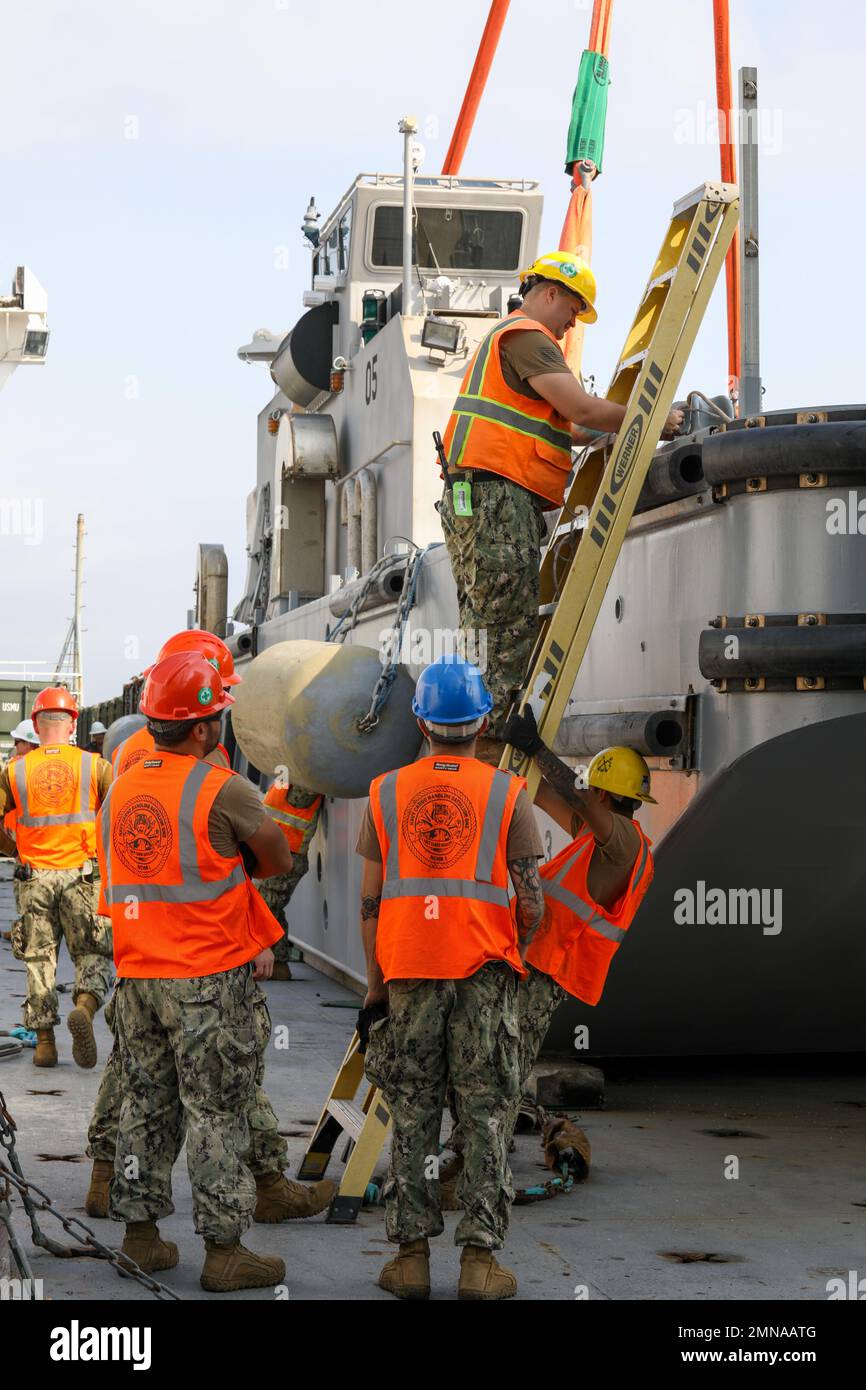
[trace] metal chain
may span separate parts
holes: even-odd
[[[30,1221],[33,1243],[60,1258],[71,1258],[85,1256],[106,1259],[122,1277],[133,1278],[156,1297],[180,1301],[177,1294],[141,1270],[136,1262],[119,1251],[103,1244],[89,1227],[77,1218],[64,1214],[38,1185],[24,1177],[15,1147],[15,1122],[8,1110],[4,1096],[0,1090],[0,1146],[5,1152],[5,1158],[0,1156],[0,1175],[3,1181],[3,1194],[8,1193],[10,1183],[18,1192]],[[86,1246],[66,1247],[46,1236],[41,1230],[36,1217],[36,1210],[45,1211],[56,1218],[70,1235],[77,1238],[81,1232]],[[0,1218],[11,1232],[11,1225],[0,1208]],[[13,1237],[13,1250],[18,1245]]]
[[[429,549],[429,545],[422,549],[416,546],[404,573],[403,583],[392,628],[392,636],[389,642],[389,652],[373,692],[369,712],[356,722],[359,732],[369,732],[377,726],[380,712],[387,700],[399,668],[398,655],[401,651],[405,626],[415,601],[418,578],[423,560]]]
[[[0,1223],[6,1230],[9,1247],[19,1278],[23,1281],[29,1281],[32,1287],[34,1275],[27,1256],[23,1248],[18,1241],[11,1218],[12,1214],[10,1202],[7,1200],[9,1189],[8,1183],[4,1180],[4,1194],[0,1199]]]
[[[394,564],[394,555],[386,555],[376,562],[365,577],[348,610],[339,620],[326,640],[330,642],[338,641],[342,643],[356,625],[362,608],[372,586],[379,574]]]

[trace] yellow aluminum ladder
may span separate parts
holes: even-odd
[[[607,398],[627,406],[624,419],[611,450],[595,448],[575,475],[543,555],[540,573],[540,629],[527,680],[517,708],[532,707],[541,734],[549,745],[555,737],[683,371],[734,234],[739,215],[739,195],[735,184],[705,183],[674,205],[672,216],[614,373]],[[531,797],[541,776],[532,760],[508,745],[499,766],[526,777]]]
[[[334,1149],[342,1133],[347,1137],[349,1154],[338,1190],[329,1207],[327,1222],[350,1225],[357,1217],[390,1127],[390,1113],[380,1091],[371,1084],[360,1107],[356,1102],[356,1095],[364,1079],[364,1059],[359,1050],[359,1039],[356,1031],[349,1045],[298,1172],[299,1179],[318,1180],[324,1176]]]
[[[682,373],[738,222],[739,197],[735,185],[707,182],[677,203],[615,372],[607,398],[627,405],[626,415],[606,463],[604,449],[595,450],[575,476],[542,559],[540,578],[542,623],[521,705],[532,704],[540,731],[553,741]],[[351,1041],[300,1168],[298,1178],[313,1180],[323,1177],[340,1134],[349,1136],[351,1153],[327,1220],[346,1224],[355,1221],[390,1126],[390,1113],[380,1091],[371,1084],[360,1107],[354,1100],[365,1075],[356,1033]],[[514,748],[506,748],[501,765],[527,777],[531,796],[539,779],[530,761]]]

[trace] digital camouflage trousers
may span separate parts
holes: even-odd
[[[256,985],[253,996],[256,1048],[255,1092],[248,1116],[250,1144],[244,1160],[255,1178],[284,1170],[288,1160],[287,1140],[279,1133],[279,1122],[264,1088],[265,1058],[272,1034],[272,1025],[265,993]],[[117,1149],[117,1139],[123,1091],[120,1052],[115,1034],[111,1052],[103,1072],[89,1128],[87,1154],[94,1160],[114,1162]],[[113,994],[105,1005],[105,1021],[114,1034],[116,998]],[[182,1147],[184,1132],[183,1125],[177,1139],[177,1153]]]
[[[257,990],[250,964],[227,971],[191,979],[122,979],[117,986],[115,1023],[122,1078],[122,1096],[109,1212],[114,1219],[129,1222],[158,1219],[172,1213],[171,1173],[185,1134],[195,1229],[201,1236],[224,1244],[237,1240],[251,1224],[255,1201],[255,1180],[245,1158],[249,1151],[260,1052],[256,1034],[255,1001]]]
[[[285,911],[297,886],[308,870],[308,859],[306,855],[294,854],[292,871],[287,874],[274,876],[255,882],[262,897],[283,931],[283,936],[271,947],[276,961],[288,962],[290,947],[288,936],[288,927]]]
[[[385,1192],[387,1238],[398,1243],[440,1234],[443,1229],[438,1180],[441,1125],[446,1086],[450,1076],[461,1118],[465,1160],[463,1194],[466,1207],[455,1234],[455,1244],[501,1248],[507,1229],[513,1192],[508,1162],[509,1118],[519,1095],[516,975],[504,962],[490,962],[469,978],[456,980],[392,980],[389,987],[390,1013],[372,1029],[365,1060],[366,1076],[381,1088],[393,1118],[391,1165]]]
[[[51,1028],[59,1023],[59,1010],[56,986],[57,963],[61,942],[65,941],[75,972],[73,1000],[86,991],[102,1004],[113,976],[111,920],[98,914],[99,879],[89,860],[82,868],[34,870],[30,879],[18,881],[17,902],[19,916],[12,928],[12,951],[26,966],[26,999],[23,1008],[23,1025],[30,1029]]]
[[[508,1129],[509,1143],[514,1130],[520,1103],[551,1022],[552,1016],[560,1002],[568,997],[567,992],[550,976],[529,965],[527,978],[519,981],[517,988],[518,1058],[519,1085],[516,1098],[510,1110]],[[455,1152],[464,1153],[465,1146],[464,1129],[456,1096],[449,1086],[448,1101],[454,1123],[447,1147]]]
[[[472,489],[472,516],[455,516],[451,485],[447,486],[438,508],[456,586],[461,630],[466,636],[466,657],[479,665],[495,704],[490,715],[491,733],[499,735],[513,692],[525,682],[538,628],[540,549],[545,530],[541,501],[532,494],[505,479],[479,482]]]

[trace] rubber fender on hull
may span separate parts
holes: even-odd
[[[113,721],[108,728],[104,739],[102,756],[110,761],[113,754],[120,744],[146,724],[146,718],[142,715],[137,713],[124,715]]]
[[[573,1056],[575,1027],[587,1024],[590,1046],[585,1057],[792,1054],[866,1050],[866,1027],[862,983],[866,969],[866,937],[863,930],[863,845],[866,840],[866,712],[807,724],[760,743],[720,770],[701,790],[655,850],[655,876],[611,968],[602,1000],[593,1008],[571,1000],[557,1012],[547,1044],[549,1050]],[[711,894],[723,903],[721,910],[708,907]]]
[[[236,702],[232,710],[232,725],[237,742],[248,761],[270,778],[285,766],[291,782],[337,798],[366,797],[373,777],[415,760],[422,740],[411,707],[414,682],[405,668],[400,667],[375,729],[363,734],[357,729],[358,720],[369,711],[373,691],[382,670],[378,653],[371,648],[308,640],[293,640],[276,644],[260,653],[245,670],[243,682],[235,689]]]

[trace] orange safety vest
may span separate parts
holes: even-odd
[[[288,793],[292,788],[283,788],[273,784],[264,798],[264,807],[269,817],[274,820],[284,834],[293,855],[305,854],[316,829],[319,813],[323,799],[321,795],[316,796],[312,803],[306,807],[299,807],[288,803]]]
[[[518,951],[516,927],[509,908],[506,840],[517,797],[526,781],[474,759],[439,754],[376,778],[370,788],[370,807],[381,851],[384,875],[375,953],[385,978],[460,979],[475,974],[487,961],[504,960],[523,976],[525,972]]]
[[[622,941],[653,878],[653,861],[649,839],[635,821],[641,843],[625,890],[611,911],[603,907],[589,895],[587,881],[595,840],[591,831],[582,834],[539,870],[545,898],[545,916],[526,953],[527,963],[550,976],[570,994],[590,1005],[596,1004],[601,996],[611,961]]]
[[[115,779],[144,758],[152,756],[156,750],[155,741],[145,725],[119,744],[112,754],[111,761]],[[221,753],[226,768],[230,768],[229,754],[222,744],[218,744],[213,754],[208,755],[212,760],[216,752]]]
[[[558,342],[549,329],[517,310],[493,328],[480,345],[468,367],[446,429],[443,442],[450,470],[477,469],[498,473],[545,499],[546,508],[562,506],[566,482],[572,467],[572,441],[569,422],[544,399],[534,400],[511,389],[504,379],[500,354],[504,336],[517,331],[541,331],[554,343]]]
[[[37,869],[60,869],[77,868],[95,855],[95,822],[98,805],[97,756],[74,746],[57,744],[37,748],[10,764],[10,779],[17,813],[16,846],[19,859]]]
[[[208,835],[208,816],[219,791],[235,773],[188,756],[162,752],[141,762],[113,782],[99,816],[98,845],[104,903],[111,918],[117,975],[126,978],[188,978],[228,971],[246,963],[280,938],[281,930],[246,873],[241,856],[224,857],[215,850]]]

